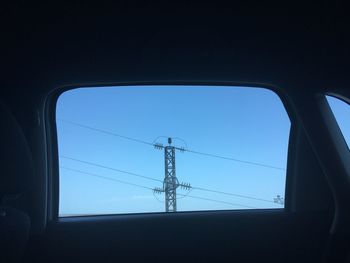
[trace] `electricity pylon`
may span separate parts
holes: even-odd
[[[171,145],[172,143],[172,139],[168,137],[168,145],[164,146],[158,143],[154,145],[156,149],[164,149],[165,173],[163,184],[163,188],[154,188],[154,192],[159,194],[164,192],[165,196],[165,212],[177,212],[177,201],[176,190],[179,186],[185,189],[190,190],[191,188],[190,184],[186,183],[179,183],[176,176],[175,161],[175,150],[179,150],[183,152],[185,148],[179,148]]]
[[[281,204],[279,205],[284,205],[284,198],[279,195],[278,194],[276,198],[274,198],[274,203]]]

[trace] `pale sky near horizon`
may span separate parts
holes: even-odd
[[[279,98],[274,92],[262,88],[195,86],[125,86],[121,87],[80,88],[65,92],[58,99],[56,116],[57,120],[60,173],[59,215],[136,213],[141,212],[161,212],[165,211],[164,194],[154,194],[151,189],[162,186],[164,175],[164,153],[147,144],[108,134],[108,132],[151,143],[159,136],[158,142],[166,144],[166,137],[174,137],[174,145],[201,152],[208,153],[279,168],[277,169],[187,152],[176,152],[176,171],[179,182],[188,182],[193,186],[248,197],[252,199],[237,196],[193,189],[189,194],[187,190],[178,189],[178,211],[263,208],[283,208],[272,200],[278,195],[284,197],[286,169],[290,123],[288,116]],[[100,167],[77,161],[78,160],[98,164]],[[75,124],[79,124],[94,128],[90,129]],[[116,170],[103,168],[101,166],[110,167]],[[131,173],[155,179],[144,178]]]

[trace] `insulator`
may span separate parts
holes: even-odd
[[[154,144],[154,147],[157,149],[162,149],[163,147],[163,145],[159,143],[155,143],[157,144]]]
[[[163,190],[159,188],[155,188],[152,190],[156,193],[160,194]]]

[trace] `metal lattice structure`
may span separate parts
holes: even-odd
[[[175,155],[175,151],[178,150],[182,151],[182,148],[174,147],[176,146],[171,146],[172,142],[172,138],[168,138],[168,146],[164,146],[158,143],[153,146],[157,149],[164,149],[165,173],[163,184],[163,188],[154,188],[154,192],[158,194],[165,193],[165,212],[177,212],[177,200],[176,191],[179,186],[184,189],[189,190],[191,189],[191,185],[188,183],[179,183],[176,176]]]
[[[163,184],[163,188],[165,192],[165,208],[166,212],[176,212],[177,210],[176,195],[176,189],[178,186],[178,181],[176,177],[175,160],[175,147],[173,146],[166,146],[165,148],[164,146],[165,172],[165,176]]]

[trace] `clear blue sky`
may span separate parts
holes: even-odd
[[[65,120],[153,143],[158,136],[178,137],[185,140],[189,149],[278,167],[283,170],[274,169],[186,152],[176,152],[176,168],[178,181],[189,183],[193,186],[264,199],[272,202],[266,202],[228,195],[195,190],[189,191],[178,189],[178,193],[189,196],[178,196],[178,211],[201,210],[265,208],[280,208],[284,206],[272,203],[274,198],[278,195],[284,196],[287,155],[290,125],[290,120],[278,96],[271,91],[259,88],[232,87],[184,86],[130,86],[128,87],[82,88],[65,92],[59,98],[57,106],[57,119],[59,154],[65,156],[163,180],[164,176],[164,153],[150,146],[88,129],[62,121]],[[153,212],[164,212],[164,194],[154,195],[151,190],[60,168],[60,215]],[[59,162],[62,167],[70,168],[151,188],[162,187],[162,183],[86,164],[60,157]],[[181,140],[174,140],[174,145],[185,146]],[[165,144],[165,139],[161,138],[157,141]],[[205,200],[193,197],[209,199]]]
[[[337,98],[331,96],[327,96],[327,99],[336,119],[341,130],[345,140],[349,148],[350,144],[350,121],[349,123],[350,115],[350,105],[341,100]]]

